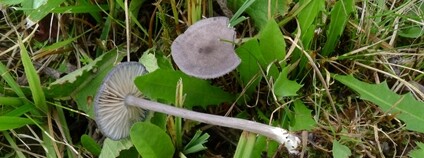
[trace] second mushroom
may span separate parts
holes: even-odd
[[[236,33],[233,28],[229,28],[229,19],[226,17],[213,17],[198,21],[187,29],[184,33],[178,36],[172,43],[171,50],[173,60],[180,69],[180,70],[188,75],[204,79],[216,78],[224,75],[235,69],[241,62],[240,58],[235,54],[234,47],[234,42]]]

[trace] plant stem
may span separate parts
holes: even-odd
[[[263,135],[285,145],[285,146],[289,151],[291,153],[297,153],[296,149],[300,143],[300,139],[296,136],[292,134],[290,134],[287,130],[252,121],[236,118],[215,115],[198,112],[193,111],[164,104],[155,102],[129,95],[125,99],[126,105],[139,107],[148,110],[152,111],[159,112],[171,115],[201,122],[208,124],[238,129],[255,133]]]
[[[182,128],[182,118],[180,117],[175,117],[175,127],[176,143],[177,149],[181,151],[182,147],[182,139],[183,135]],[[184,100],[183,93],[183,83],[181,77],[177,83],[176,90],[176,95],[175,106],[182,109]]]

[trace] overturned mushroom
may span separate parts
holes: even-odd
[[[145,69],[139,62],[124,62],[116,66],[107,76],[104,80],[95,98],[95,104],[96,122],[103,134],[108,137],[115,140],[127,137],[132,124],[137,121],[144,120],[148,115],[150,111],[159,112],[175,116],[210,124],[243,130],[263,135],[268,137],[282,144],[284,144],[290,153],[297,153],[296,149],[300,142],[299,138],[284,129],[252,121],[236,118],[220,116],[192,111],[151,101],[141,98],[141,94],[133,83],[136,76],[146,73]]]
[[[141,93],[134,84],[134,78],[147,72],[141,64],[134,62],[126,62],[118,65],[107,75],[98,91],[94,101],[95,105],[95,112],[97,125],[104,135],[115,140],[123,138],[129,135],[131,125],[136,122],[145,120],[149,112],[134,106],[126,106],[125,98],[128,94],[137,97],[142,97]]]
[[[227,17],[213,17],[198,21],[175,39],[172,44],[171,49],[172,56],[174,61],[181,70],[183,72],[191,76],[205,79],[216,78],[224,75],[235,69],[240,63],[240,58],[235,53],[233,44],[235,37],[235,32],[233,28],[229,28],[229,21]]]

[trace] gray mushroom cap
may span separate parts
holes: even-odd
[[[229,28],[229,19],[226,17],[213,17],[198,21],[175,39],[172,44],[171,49],[172,56],[174,61],[181,71],[191,76],[205,79],[216,78],[224,75],[235,69],[240,63],[240,58],[235,54],[233,42],[235,38],[235,32],[233,28]]]
[[[124,62],[117,65],[107,76],[103,81],[101,86],[97,93],[94,101],[96,120],[97,125],[103,134],[111,139],[116,140],[124,138],[128,136],[130,131],[131,125],[136,122],[146,119],[148,112],[138,107],[124,105],[126,96],[131,95],[138,97],[142,96],[141,92],[137,88],[134,83],[135,77],[146,73],[144,66],[137,62]]]

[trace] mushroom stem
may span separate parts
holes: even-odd
[[[242,119],[229,117],[215,115],[192,111],[185,109],[175,107],[164,104],[151,101],[144,99],[138,98],[134,96],[128,95],[125,99],[125,105],[140,107],[140,108],[152,111],[159,112],[171,115],[201,122],[214,125],[232,128],[243,130],[258,134],[263,135],[285,145],[290,153],[297,153],[296,149],[300,143],[300,139],[296,136],[290,133],[284,129],[256,122]]]

